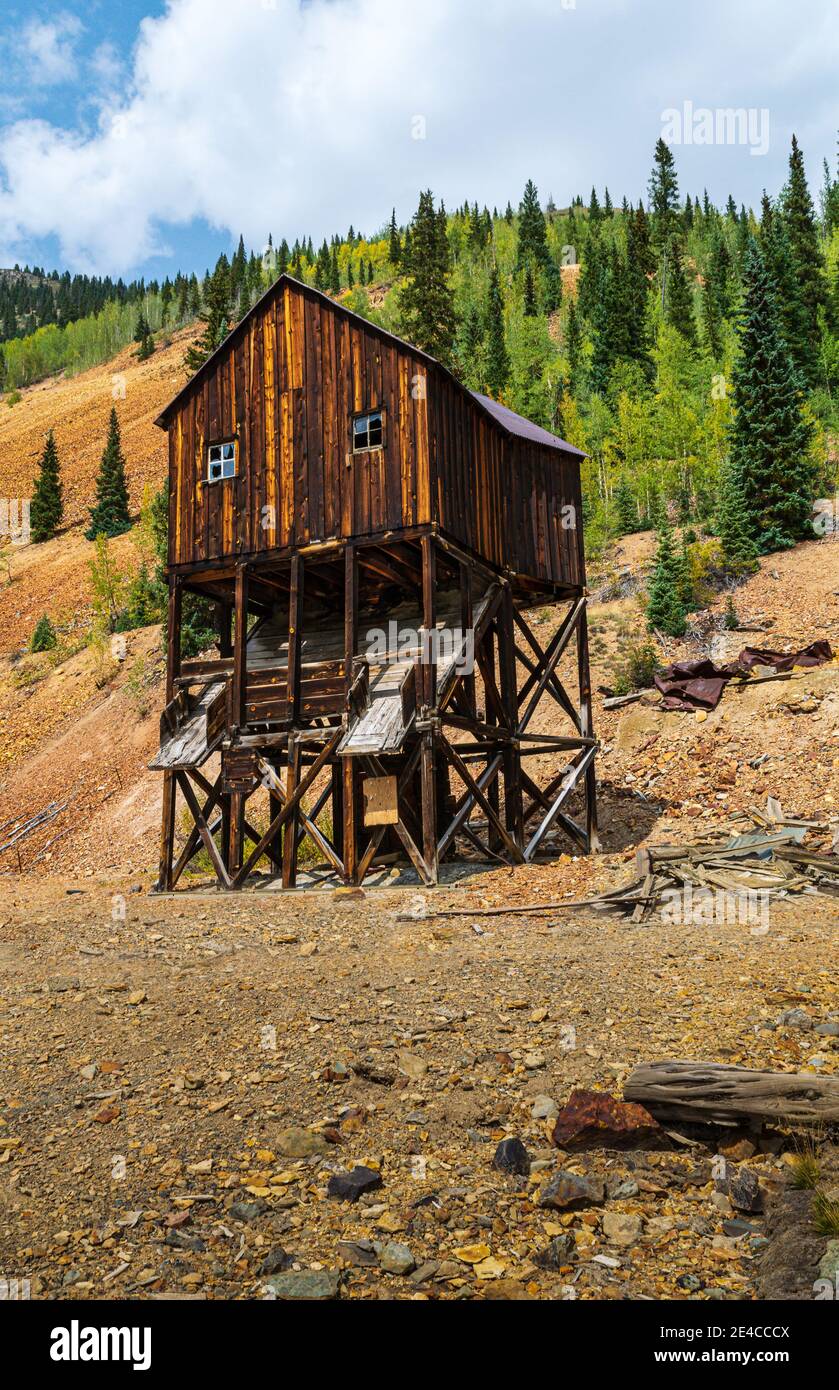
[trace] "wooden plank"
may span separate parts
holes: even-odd
[[[245,707],[245,699],[247,676],[247,626],[248,574],[247,565],[243,563],[237,566],[235,585],[235,612],[234,663],[232,691],[232,709],[234,725],[242,730],[247,728],[247,715]]]
[[[299,720],[301,703],[300,672],[304,590],[304,562],[298,551],[293,555],[291,565],[289,608],[288,649],[288,663],[287,686],[288,690],[289,718],[295,723]]]

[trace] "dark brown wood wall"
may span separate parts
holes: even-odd
[[[443,372],[335,309],[320,297],[286,284],[248,319],[242,331],[179,402],[169,421],[170,479],[170,565],[188,566],[338,538],[357,537],[434,522],[495,565],[556,584],[583,584],[582,531],[560,526],[562,505],[580,506],[579,466],[571,456],[508,436]],[[367,409],[384,409],[384,449],[351,454],[351,415]],[[239,468],[235,479],[207,483],[207,445],[233,436],[239,440]]]
[[[323,300],[287,287],[250,318],[241,334],[176,407],[169,423],[170,473],[170,565],[187,565],[239,555],[262,555],[274,549],[425,524],[432,520],[428,460],[427,400],[413,385],[426,372],[423,362],[334,311]],[[385,449],[351,453],[351,415],[369,408],[385,411]],[[235,479],[206,482],[208,444],[235,436],[239,442],[239,469]]]
[[[572,455],[510,435],[503,431],[444,374],[440,372],[429,394],[432,437],[431,475],[437,488],[436,514],[440,527],[500,568],[508,567],[525,576],[576,587],[585,584],[579,463]],[[563,526],[562,508],[571,506],[576,527]]]

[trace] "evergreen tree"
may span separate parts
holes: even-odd
[[[33,542],[40,543],[53,537],[63,517],[63,492],[60,474],[60,465],[52,428],[48,433],[39,465],[39,470],[30,504],[30,533]]]
[[[827,302],[827,290],[824,272],[824,265],[813,206],[804,170],[803,157],[793,134],[788,181],[782,196],[782,212],[794,274],[798,283],[800,299],[804,310],[802,328],[788,344],[789,351],[804,380],[811,385],[816,381],[820,332],[818,317]]]
[[[185,357],[185,365],[189,371],[195,372],[220,345],[228,335],[231,312],[230,269],[226,256],[222,254],[208,283],[205,299],[205,307],[200,317],[205,326],[198,340],[188,351]]]
[[[532,180],[527,181],[519,211],[518,240],[516,269],[520,270],[530,263],[541,265],[547,261],[548,253],[545,218],[538,200],[538,191]]]
[[[497,267],[494,264],[491,272],[486,314],[487,341],[486,383],[490,395],[498,400],[509,379],[510,371],[510,360],[506,345],[504,319],[504,305]]]
[[[57,637],[53,626],[48,616],[44,614],[36,624],[30,643],[30,651],[34,653],[42,652],[54,649],[57,644]]]
[[[802,286],[793,263],[785,220],[774,209],[768,197],[764,192],[760,230],[760,243],[783,338],[788,352],[801,377],[802,384],[806,384],[815,369],[815,363],[809,360],[810,331],[807,308],[804,302]],[[805,344],[803,360],[801,353],[801,344]]]
[[[756,243],[751,242],[744,270],[744,298],[739,321],[739,355],[733,370],[733,403],[735,411],[730,430],[731,462],[742,489],[749,533],[762,553],[791,546],[797,540],[812,536],[811,517],[815,483],[810,454],[812,430],[802,414],[795,373],[784,343],[764,261]]]
[[[579,389],[582,358],[583,334],[577,307],[577,299],[572,298],[569,304],[565,336],[565,349],[568,362],[568,380],[569,390],[573,393]]]
[[[683,636],[686,626],[686,611],[680,592],[680,562],[675,551],[672,529],[665,517],[659,529],[654,563],[648,590],[646,614],[648,629],[676,637]]]
[[[446,365],[450,366],[457,324],[452,290],[449,283],[450,253],[445,226],[435,209],[431,189],[420,194],[419,205],[411,225],[410,261],[406,267],[408,278],[399,295],[399,306],[406,336],[421,349],[435,356]]]
[[[619,535],[625,535],[630,534],[638,530],[639,523],[637,505],[631,485],[625,473],[621,473],[614,495],[616,523]]]
[[[649,182],[649,205],[652,224],[651,234],[653,245],[660,255],[665,254],[678,230],[678,184],[673,153],[660,136],[655,147],[653,168]]]
[[[722,468],[718,485],[715,527],[719,541],[726,570],[733,575],[741,575],[753,571],[757,566],[757,549],[749,531],[749,521],[744,491],[735,468],[729,460]]]
[[[692,303],[692,297],[683,266],[680,247],[677,238],[672,239],[666,261],[666,282],[665,303],[666,317],[671,326],[678,330],[693,347],[696,343],[696,331]]]
[[[526,317],[535,317],[537,313],[536,295],[532,269],[528,263],[525,273],[523,292],[523,312]]]
[[[125,469],[125,461],[121,447],[120,429],[116,408],[112,407],[109,424],[108,439],[103,453],[96,485],[96,502],[90,513],[91,521],[86,534],[87,540],[94,540],[100,533],[110,538],[119,535],[130,529],[129,501]]]
[[[333,245],[330,261],[330,288],[333,294],[338,294],[341,288],[339,266],[336,246]]]
[[[560,269],[553,257],[550,253],[545,266],[543,280],[543,304],[544,310],[548,315],[555,312],[560,308],[562,297],[562,279]]]
[[[392,214],[389,231],[389,260],[395,266],[399,266],[402,254],[402,247],[394,207]]]

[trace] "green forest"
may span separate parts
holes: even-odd
[[[269,242],[261,255],[246,251],[244,241],[200,280],[181,275],[63,326],[54,323],[2,344],[2,378],[7,391],[52,372],[81,370],[136,339],[143,355],[153,350],[155,333],[201,319],[201,334],[185,361],[194,370],[280,272],[289,272],[440,358],[469,388],[485,392],[585,450],[583,489],[587,550],[593,554],[610,538],[653,527],[659,532],[659,590],[682,595],[658,614],[660,630],[678,633],[704,579],[740,576],[754,567],[758,556],[813,536],[812,502],[835,489],[839,377],[839,182],[825,161],[819,199],[811,197],[802,152],[793,136],[786,184],[748,210],[731,196],[721,209],[703,195],[682,192],[671,147],[658,139],[645,197],[617,204],[607,188],[560,210],[528,181],[517,206],[490,209],[467,202],[450,212],[426,190],[409,225],[391,221],[370,239],[351,229],[315,248],[310,237]]]

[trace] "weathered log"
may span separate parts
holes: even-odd
[[[721,1064],[666,1060],[640,1065],[634,1069],[624,1086],[624,1098],[642,1104],[657,1118],[729,1123],[743,1120],[813,1124],[839,1122],[839,1076],[762,1071]]]

